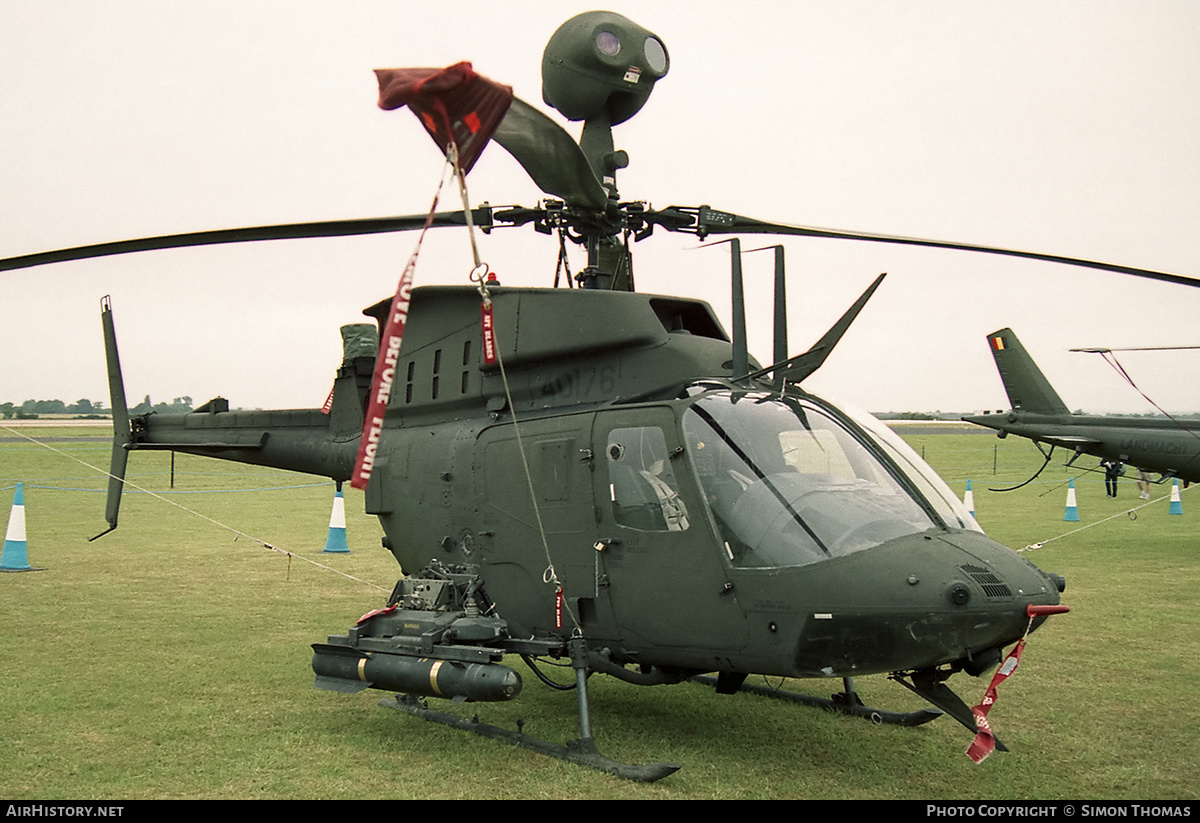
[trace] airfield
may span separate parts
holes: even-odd
[[[0,575],[0,652],[6,662],[0,680],[0,795],[9,799],[294,798],[916,799],[1195,800],[1200,706],[1193,693],[1200,674],[1200,497],[1182,492],[1182,515],[1169,514],[1169,485],[1155,486],[1152,501],[1139,500],[1132,475],[1122,479],[1118,499],[1107,500],[1091,459],[1067,471],[1057,458],[1034,483],[1006,494],[987,491],[1024,482],[1043,462],[1029,442],[983,436],[960,427],[913,424],[896,428],[960,495],[971,480],[977,519],[992,537],[1027,554],[1039,566],[1067,577],[1063,601],[1072,608],[1031,636],[1017,672],[1001,686],[989,719],[1008,748],[977,766],[964,755],[972,735],[946,717],[915,729],[884,726],[746,695],[722,697],[694,684],[639,689],[598,675],[590,683],[594,732],[603,751],[630,762],[682,762],[681,771],[654,785],[635,784],[378,707],[381,692],[340,695],[313,689],[310,644],[346,631],[362,613],[383,605],[398,573],[358,492],[345,489],[349,554],[324,553],[334,488],[329,480],[181,455],[148,452],[132,455],[119,529],[94,543],[86,539],[103,530],[104,475],[110,449],[96,428],[24,426],[0,433],[0,505],[6,519],[16,483],[24,483],[29,561],[44,570]],[[575,696],[543,687],[518,661],[526,689],[511,703],[435,707],[511,729],[523,718],[527,732],[562,742],[578,735]],[[922,701],[878,675],[856,681],[865,701],[882,709],[918,708]],[[977,680],[958,674],[950,682],[969,704],[982,698],[992,672]],[[1076,486],[1079,522],[1063,521],[1069,479]],[[792,684],[816,694],[840,690],[840,681]]]

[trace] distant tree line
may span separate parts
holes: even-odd
[[[903,411],[871,412],[874,416],[882,420],[951,421],[960,420],[963,416],[980,414],[979,410],[958,412],[923,412]],[[1072,413],[1078,415],[1086,415],[1099,417],[1151,419],[1160,419],[1164,417],[1161,412],[1130,413],[1085,411],[1077,408]],[[1198,413],[1189,413],[1182,415],[1189,418],[1200,417]]]
[[[9,402],[0,403],[0,417],[7,419],[35,419],[42,416],[61,415],[74,415],[84,417],[110,417],[111,411],[105,408],[104,402],[89,400],[85,398],[68,405],[62,400],[28,400],[20,404]],[[187,396],[174,398],[169,404],[164,402],[153,403],[148,394],[142,402],[129,408],[130,414],[142,414],[150,412],[162,414],[185,414],[193,411],[192,398]]]

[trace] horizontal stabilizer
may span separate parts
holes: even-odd
[[[130,447],[138,450],[194,452],[199,453],[207,451],[234,450],[261,450],[266,444],[269,438],[269,431],[249,435],[251,439],[243,442],[221,441],[174,442],[143,442]]]
[[[1075,448],[1087,446],[1100,445],[1102,441],[1092,438],[1073,435],[1067,435],[1047,434],[1037,436],[1038,440],[1062,447],[1071,448]]]

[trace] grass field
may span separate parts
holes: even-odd
[[[1068,471],[1052,466],[1032,485],[1003,495],[986,489],[1024,481],[1042,461],[1028,442],[954,433],[905,435],[961,494],[971,479],[978,519],[993,537],[1016,548],[1043,543],[1026,556],[1042,567],[1066,576],[1068,613],[1031,637],[1019,671],[1003,685],[990,719],[1009,748],[976,767],[964,754],[971,735],[946,717],[918,729],[886,727],[748,696],[719,697],[696,684],[640,689],[601,676],[591,679],[593,725],[602,751],[625,762],[677,761],[684,769],[655,785],[634,784],[377,707],[380,692],[340,695],[312,689],[310,644],[346,630],[363,612],[383,604],[397,571],[356,491],[346,490],[350,554],[324,555],[333,484],[303,476],[178,455],[172,492],[169,454],[139,453],[130,460],[130,481],[163,494],[127,493],[118,530],[91,544],[86,538],[103,530],[104,480],[76,460],[107,467],[109,446],[80,438],[37,445],[0,434],[0,517],[6,521],[15,482],[24,482],[29,562],[46,570],[0,576],[0,797],[11,799],[266,798],[570,798],[1195,799],[1200,705],[1192,690],[1200,677],[1200,501],[1183,494],[1184,516],[1168,515],[1167,487],[1155,487],[1155,501],[1141,508],[1132,478],[1124,479],[1119,500],[1106,500],[1097,476],[1074,469],[1081,523],[1063,522]],[[527,685],[517,702],[456,709],[509,729],[522,717],[528,732],[556,742],[578,736],[575,696],[545,689],[517,663]],[[916,708],[921,702],[881,676],[857,681],[865,700],[881,708]],[[978,702],[989,680],[958,675],[950,682],[968,703]],[[103,430],[21,429],[33,438],[103,434]],[[824,694],[837,684],[807,681],[793,687]]]

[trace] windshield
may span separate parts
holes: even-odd
[[[684,412],[683,421],[688,449],[705,497],[733,564],[745,566],[795,566],[846,555],[901,536],[925,531],[938,526],[926,509],[899,483],[877,456],[830,412],[812,400],[771,394],[721,391],[702,395]]]
[[[984,532],[968,509],[936,472],[897,434],[886,424],[867,412],[839,403],[838,407],[873,437],[905,472],[948,525]]]

